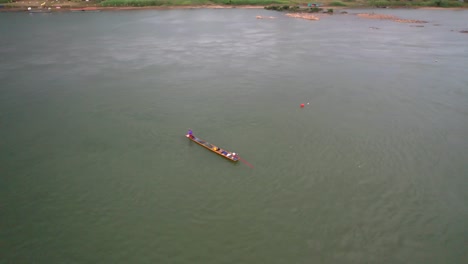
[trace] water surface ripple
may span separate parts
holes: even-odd
[[[390,21],[360,19],[357,10],[312,21],[293,19],[265,10],[198,10],[182,10],[38,14],[0,13],[0,30],[0,197],[2,217],[0,221],[0,263],[438,263],[463,263],[466,256],[468,206],[468,139],[468,35],[458,32],[467,29],[468,11],[436,10],[377,10],[407,19],[428,20],[423,28]],[[183,135],[191,127],[199,137],[229,150],[236,151],[255,168],[231,163],[188,141]],[[255,20],[256,15],[274,16],[278,19]]]

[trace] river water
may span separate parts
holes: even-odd
[[[427,20],[423,27],[390,21],[362,19],[356,16],[357,10],[312,21],[289,18],[272,11],[231,9],[219,10],[179,10],[36,14],[0,12],[0,263],[464,263],[467,259],[466,250],[468,231],[468,35],[458,32],[468,29],[468,11],[436,10],[366,10],[411,19]],[[252,168],[241,162],[235,164],[200,147],[183,137],[189,127],[198,137],[239,154]],[[274,16],[278,19],[255,19],[256,15]]]

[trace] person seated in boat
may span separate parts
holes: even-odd
[[[191,129],[189,129],[187,134],[189,138],[193,138],[192,139],[194,138],[193,133]]]

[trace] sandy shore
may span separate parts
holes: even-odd
[[[431,10],[453,10],[451,11],[456,10],[465,10],[468,8],[460,7],[420,7],[416,9]]]

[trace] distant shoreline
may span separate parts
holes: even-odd
[[[31,6],[31,11],[28,10],[28,5],[22,5],[20,6],[0,8],[0,12],[36,12],[41,11],[45,13],[48,12],[85,12],[108,11],[137,10],[161,10],[184,9],[264,9],[264,6],[250,5],[193,5],[179,6],[181,5],[173,6],[143,6],[139,7],[135,6],[127,6],[105,7],[96,5],[90,6],[69,6],[63,7],[51,6],[47,8],[40,8]],[[378,10],[383,9],[411,9],[434,10],[467,10],[468,8],[464,7],[421,7],[417,6],[411,7],[404,6],[400,7],[393,7],[381,8],[373,6],[361,6],[357,7],[337,6],[322,6],[319,8],[328,9],[334,9],[339,10],[346,9],[350,10],[357,9],[374,9]]]
[[[82,12],[91,11],[108,11],[131,10],[160,10],[183,9],[245,9],[263,9],[265,6],[258,6],[244,5],[240,6],[224,5],[198,5],[176,6],[144,6],[140,7],[134,6],[128,6],[106,7],[101,6],[95,5],[97,6],[74,6],[60,7],[50,6],[50,12],[84,11]],[[25,6],[11,7],[5,7],[0,9],[0,12],[28,12],[28,6],[24,5]],[[42,8],[32,7],[32,10],[43,10],[44,12],[48,10],[48,8]]]

